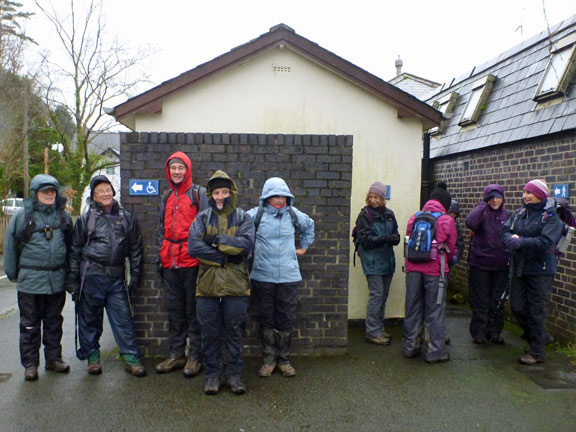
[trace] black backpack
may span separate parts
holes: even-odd
[[[436,239],[437,223],[437,219],[445,213],[438,212],[420,211],[416,214],[408,241],[406,258],[411,261],[416,263],[427,262],[434,260],[438,245],[433,246]]]

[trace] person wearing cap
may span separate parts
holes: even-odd
[[[277,176],[266,180],[259,199],[260,205],[249,210],[248,213],[255,222],[256,235],[253,252],[253,264],[250,276],[260,325],[259,329],[262,346],[263,363],[258,372],[259,377],[270,377],[277,366],[285,377],[295,377],[296,371],[289,359],[292,331],[296,318],[298,287],[302,279],[299,267],[298,258],[306,253],[314,241],[314,221],[307,215],[294,207],[295,198],[285,181]],[[296,247],[295,238],[298,231],[299,247]]]
[[[555,252],[556,244],[562,235],[562,223],[556,212],[553,200],[547,200],[550,192],[545,179],[535,179],[528,182],[523,189],[523,206],[514,211],[502,229],[501,236],[502,243],[511,256],[511,295],[510,299],[511,309],[518,323],[522,328],[529,347],[528,351],[519,358],[520,363],[530,365],[546,362],[545,348],[546,340],[546,320],[552,285],[557,268]]]
[[[25,369],[24,378],[28,381],[38,380],[39,352],[42,342],[44,346],[45,370],[66,373],[71,369],[62,358],[62,348],[61,341],[63,333],[62,327],[63,321],[62,311],[65,304],[66,259],[70,244],[72,228],[72,219],[65,209],[66,199],[59,194],[59,182],[53,177],[46,174],[38,174],[32,180],[30,186],[30,198],[23,201],[25,206],[13,216],[5,233],[4,242],[4,270],[9,280],[16,283],[18,305],[20,313],[20,351],[21,363]]]
[[[445,362],[449,360],[449,355],[446,349],[445,321],[446,315],[446,285],[442,286],[441,281],[446,279],[449,269],[448,263],[456,252],[456,243],[457,233],[454,219],[447,214],[451,204],[451,196],[444,182],[439,182],[422,209],[424,211],[441,214],[436,221],[436,233],[435,238],[440,252],[437,258],[426,262],[413,262],[405,258],[406,280],[405,317],[403,327],[403,355],[407,358],[417,357],[423,350],[424,360],[428,363],[434,363]],[[406,236],[410,236],[416,215],[415,213],[409,220],[407,225]],[[440,257],[440,253],[445,254],[446,261],[443,269],[441,265],[443,261]],[[424,338],[425,345],[424,350],[420,347]]]
[[[196,291],[197,299],[197,316],[200,327],[202,340],[202,363],[206,371],[206,377],[204,390],[207,395],[216,395],[220,388],[220,375],[223,374],[223,383],[229,386],[232,392],[239,395],[245,393],[246,388],[242,380],[243,364],[243,334],[247,320],[250,291],[249,275],[246,262],[253,245],[254,233],[254,225],[251,217],[238,206],[238,189],[234,181],[224,171],[218,170],[212,176],[206,186],[209,208],[199,213],[189,229],[188,254],[200,261]],[[226,354],[222,356],[221,341],[223,335],[225,340]]]
[[[391,335],[385,331],[385,309],[396,264],[393,247],[399,244],[400,240],[397,222],[393,211],[386,206],[387,187],[381,182],[377,181],[370,186],[365,198],[365,205],[360,212],[355,222],[355,243],[368,284],[369,296],[367,307],[365,325],[365,342],[373,344],[387,346],[391,344]]]
[[[471,231],[470,248],[468,258],[468,270],[469,302],[473,313],[469,328],[472,341],[476,344],[484,344],[490,341],[496,344],[504,343],[501,333],[503,329],[504,322],[503,317],[506,298],[505,294],[508,282],[508,267],[509,255],[501,241],[500,236],[503,226],[509,218],[510,212],[504,207],[504,189],[498,184],[490,184],[484,189],[482,202],[472,210],[466,219],[466,225]]]
[[[142,274],[142,244],[140,231],[134,216],[114,199],[115,191],[109,179],[103,175],[97,175],[91,179],[90,188],[89,208],[77,220],[74,227],[67,282],[67,288],[76,302],[78,321],[78,337],[80,346],[77,352],[77,358],[88,361],[88,374],[97,375],[102,373],[99,342],[103,329],[103,313],[105,309],[117,344],[127,372],[139,377],[146,376],[146,371],[140,362],[140,355],[133,321],[129,294],[133,292],[138,285]],[[126,259],[129,263],[130,278],[127,284],[125,263]]]
[[[185,377],[197,376],[201,368],[201,337],[196,315],[196,283],[198,272],[199,261],[188,254],[188,234],[190,226],[199,212],[209,207],[205,188],[195,185],[192,180],[192,163],[185,153],[177,151],[166,160],[165,171],[170,188],[162,197],[158,218],[158,264],[164,289],[164,297],[168,315],[169,357],[156,366],[156,373],[167,373],[181,368]]]

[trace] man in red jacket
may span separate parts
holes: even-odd
[[[196,283],[199,261],[188,255],[188,231],[197,214],[209,206],[205,188],[192,183],[191,160],[182,152],[176,152],[167,159],[165,166],[166,175],[171,189],[164,194],[160,205],[158,222],[159,272],[165,288],[165,300],[168,313],[169,335],[169,357],[155,367],[158,373],[166,373],[183,368],[183,376],[192,377],[198,374],[201,368],[201,340],[200,331],[196,316]],[[186,356],[187,338],[188,340],[188,351]]]

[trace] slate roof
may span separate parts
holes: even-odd
[[[407,73],[402,73],[389,81],[389,83],[393,84],[404,91],[416,97],[420,100],[426,100],[430,94],[435,93],[435,91],[441,84]]]
[[[89,152],[100,155],[104,155],[104,154],[118,158],[120,154],[120,134],[117,132],[102,132],[94,135],[89,145]]]
[[[436,158],[541,136],[576,129],[576,76],[572,78],[562,102],[545,107],[532,100],[550,58],[549,44],[550,38],[555,41],[576,31],[576,14],[483,64],[443,85],[425,100],[430,104],[455,91],[460,95],[452,114],[447,115],[448,121],[443,133],[432,137],[430,145],[430,158]],[[458,123],[470,95],[471,85],[488,74],[494,75],[497,79],[475,127],[462,129]]]
[[[162,111],[163,99],[199,81],[228,69],[268,50],[277,48],[281,45],[298,53],[324,67],[330,71],[359,86],[378,97],[394,105],[397,109],[399,117],[415,117],[421,119],[425,129],[438,125],[441,119],[441,113],[435,109],[408,93],[321,47],[317,44],[299,35],[291,28],[284,24],[279,24],[257,38],[237,47],[222,55],[159,85],[111,109],[105,110],[108,114],[112,115],[119,121],[129,126],[130,118],[139,113],[158,113]]]

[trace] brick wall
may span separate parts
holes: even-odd
[[[157,249],[155,245],[158,205],[161,197],[129,196],[129,179],[159,179],[161,192],[168,188],[164,170],[165,159],[175,151],[184,151],[192,161],[194,182],[204,186],[215,170],[222,169],[235,179],[240,192],[239,203],[246,210],[257,205],[263,184],[268,177],[277,176],[285,179],[296,198],[296,206],[315,220],[316,239],[314,245],[300,261],[303,280],[298,295],[298,318],[293,335],[293,352],[297,354],[333,354],[346,352],[347,334],[349,227],[352,158],[352,137],[346,136],[174,133],[124,133],[121,137],[122,204],[135,214],[142,230],[145,258],[144,277],[134,301],[135,321],[140,344],[147,356],[167,355],[168,324],[163,299],[162,288],[156,275],[156,261]],[[258,354],[260,350],[256,334],[257,327],[253,319],[254,305],[251,305],[251,318],[248,325],[246,342],[248,354]]]
[[[522,190],[527,181],[537,178],[545,178],[550,188],[554,184],[570,184],[570,204],[575,209],[576,181],[576,133],[558,134],[545,139],[525,141],[519,144],[499,146],[495,148],[434,160],[434,177],[438,180],[445,180],[453,197],[460,202],[462,212],[459,220],[465,232],[466,242],[466,252],[463,260],[450,274],[450,288],[467,295],[467,260],[469,233],[464,222],[468,214],[481,201],[485,185],[496,183],[503,185],[506,195],[505,207],[513,210],[521,206]],[[554,282],[548,320],[548,330],[558,339],[564,342],[576,340],[576,241],[573,241],[567,252],[566,256],[559,261],[559,269]]]

